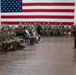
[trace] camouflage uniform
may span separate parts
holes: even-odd
[[[16,34],[13,30],[10,32],[10,36],[11,40],[10,38],[11,44],[13,47],[13,48],[11,49],[16,50],[20,48],[22,48],[21,43],[23,43],[23,39],[19,38],[16,37]]]
[[[51,24],[49,30],[50,32],[50,36],[52,36],[52,28]]]
[[[45,25],[45,30],[44,33],[45,31],[45,36],[48,34],[47,25]]]
[[[55,36],[58,36],[58,27],[59,26],[55,25]]]
[[[42,27],[42,34],[44,37],[45,33],[45,24],[43,22]]]
[[[22,25],[22,24],[21,22],[18,26],[19,30],[23,28]]]
[[[55,26],[53,24],[52,29],[52,35],[56,36],[55,35]]]
[[[1,27],[1,28],[5,28],[5,26],[2,22]]]
[[[69,26],[67,24],[65,31],[66,29],[66,35],[69,35]]]
[[[76,30],[75,29],[73,24],[71,27],[71,37],[72,35],[72,31]]]
[[[48,32],[48,36],[50,36],[50,26],[49,22],[47,28]]]
[[[37,29],[37,23],[35,21],[34,25],[36,31]]]
[[[8,50],[8,43],[9,43],[7,31],[8,31],[6,27],[3,31],[3,37],[2,41],[3,39],[2,46],[4,51],[7,52]]]
[[[7,27],[5,28],[10,29],[10,26],[8,25],[5,26]]]
[[[13,29],[15,29],[15,26],[13,25],[10,27]]]
[[[74,26],[75,32],[76,30],[76,23]]]
[[[61,23],[59,27],[59,33],[60,35],[64,35],[64,27],[62,23]]]
[[[25,23],[24,26],[25,27],[28,25]]]
[[[4,40],[3,39],[3,34],[1,30],[0,31],[0,53],[5,52],[3,48],[3,45],[2,44]]]

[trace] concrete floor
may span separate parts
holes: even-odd
[[[75,49],[72,49],[73,45],[73,37],[47,37],[49,38],[45,37],[42,37],[41,42],[38,44],[32,45],[34,46],[27,45],[27,47],[22,50],[15,51],[9,52],[5,54],[0,55],[0,75],[76,75],[76,54]]]

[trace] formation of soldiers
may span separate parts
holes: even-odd
[[[69,26],[67,23],[67,25],[63,25],[62,23],[58,25],[57,24],[53,25],[52,25],[48,23],[49,24],[42,23],[44,24],[34,23],[33,25],[31,24],[25,24],[22,26],[28,26],[26,27],[30,28],[34,26],[37,31],[39,29],[37,29],[39,26],[40,32],[39,34],[43,36],[67,36],[71,35],[72,31],[76,30],[76,24],[74,25]]]
[[[11,27],[8,25],[6,25],[2,24],[0,30],[0,52],[6,52],[12,50],[16,50],[21,49],[25,47],[24,44],[24,39],[22,38],[20,38],[16,36],[16,29],[14,28],[16,28],[13,24]],[[27,29],[35,28],[35,31],[36,29],[38,33],[43,36],[61,36],[68,35],[66,36],[71,35],[71,32],[75,30],[76,30],[76,25],[73,25],[69,27],[70,26],[66,25],[65,26],[61,23],[60,25],[54,24],[56,25],[52,25],[48,23],[49,24],[43,24],[45,23],[41,24],[37,23],[31,24],[26,24],[25,22],[24,26],[21,22],[18,26],[19,31],[20,31],[25,27],[29,28]]]

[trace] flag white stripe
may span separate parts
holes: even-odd
[[[25,22],[36,22],[34,21],[39,22],[37,21],[42,22],[74,22],[74,19],[47,19],[35,18],[36,19],[33,18],[31,19],[21,19],[23,20],[19,19],[1,19],[1,21],[6,22],[16,22],[20,21]]]
[[[62,2],[66,2],[64,3],[69,2],[67,3],[75,2],[75,0],[46,0],[48,1],[44,0],[23,0],[22,3],[27,3],[31,2],[29,3],[41,2],[47,3],[48,2],[59,2],[57,3]]]
[[[50,15],[54,16],[52,15],[58,16],[56,15],[61,16],[65,16],[63,15],[68,16],[74,16],[74,13],[70,13],[58,12],[59,13],[55,12],[46,12],[48,13],[44,12],[22,12],[18,13],[1,13],[2,16],[8,16],[6,15],[13,16],[18,16],[16,15],[20,16],[19,15],[25,16],[29,15],[27,16],[38,15],[43,15],[52,16]]]
[[[74,9],[74,6],[23,6],[22,9]]]
[[[15,25],[13,24],[8,26],[12,27],[10,26],[14,25],[16,29],[17,27],[18,29],[18,25]]]

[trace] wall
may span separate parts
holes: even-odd
[[[75,11],[74,15],[75,13],[74,18],[74,23],[76,23],[76,0],[75,1]]]
[[[1,26],[1,0],[0,1],[0,28]]]

